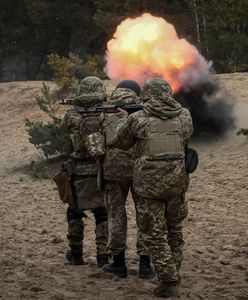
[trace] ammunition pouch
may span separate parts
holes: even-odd
[[[196,169],[198,165],[199,160],[198,158],[198,154],[196,150],[192,148],[187,148],[185,156],[185,168],[187,173],[193,173]]]
[[[73,195],[71,185],[70,178],[65,170],[63,170],[53,178],[57,186],[59,196],[63,203],[67,203],[69,204],[73,203]]]
[[[88,152],[90,156],[94,158],[98,158],[104,156],[105,154],[105,143],[103,135],[99,133],[94,133],[87,136],[86,139],[85,145]]]

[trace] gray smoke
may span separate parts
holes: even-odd
[[[181,105],[189,109],[191,113],[193,121],[194,129],[194,133],[193,137],[197,139],[211,140],[223,137],[226,133],[235,128],[235,118],[234,113],[233,104],[230,98],[221,88],[217,81],[209,79],[206,82],[192,88],[186,92],[181,90],[174,95],[177,101],[181,103]]]

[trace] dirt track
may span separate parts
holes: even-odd
[[[1,180],[0,197],[0,298],[9,300],[14,299],[108,299],[117,300],[155,299],[151,293],[156,284],[156,280],[146,281],[137,278],[137,256],[135,252],[135,242],[136,234],[134,209],[131,198],[128,203],[129,218],[128,249],[127,260],[129,272],[128,278],[121,280],[100,272],[95,263],[95,250],[93,234],[94,226],[92,215],[86,221],[85,244],[85,259],[89,265],[77,267],[66,265],[64,255],[67,248],[65,211],[66,207],[59,201],[55,187],[51,180],[34,180],[23,171],[23,167],[28,166],[32,160],[41,160],[43,155],[27,142],[27,135],[24,129],[24,118],[38,118],[42,116],[37,108],[33,99],[41,87],[41,82],[0,83],[0,115],[1,127],[0,138],[1,142],[0,175]],[[247,177],[248,163],[248,141],[243,137],[237,137],[234,131],[226,139],[210,144],[196,144],[200,157],[200,167],[191,178],[191,186],[187,196],[189,203],[189,216],[185,224],[185,260],[182,268],[181,299],[199,299],[210,300],[229,299],[248,300],[248,181]],[[248,101],[247,97],[248,85],[248,73],[218,76],[221,82],[233,96],[238,120],[238,127],[248,127]]]

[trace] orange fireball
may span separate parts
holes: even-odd
[[[210,66],[196,48],[184,39],[179,39],[174,27],[162,18],[152,16],[151,14],[146,13],[139,17],[134,19],[129,18],[123,21],[117,28],[112,39],[107,44],[107,64],[105,69],[109,77],[116,80],[131,79],[138,81],[141,85],[147,79],[153,76],[158,76],[162,77],[168,81],[172,87],[173,91],[175,92],[182,88],[186,90],[198,84],[206,78],[209,74],[209,68]]]

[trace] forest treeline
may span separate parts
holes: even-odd
[[[126,0],[120,1],[106,0],[0,0],[0,81],[50,79],[53,75],[48,62],[48,55],[56,54],[62,57],[68,57],[70,53],[75,53],[80,59],[83,65],[88,64],[101,72],[104,65],[104,57],[107,42],[112,36],[118,24],[127,17],[136,17],[145,12],[149,12],[156,16],[161,16],[174,25],[180,37],[185,38],[197,47],[206,59],[213,61],[213,67],[216,72],[239,72],[248,71],[248,38],[247,34],[248,6],[248,0]]]

